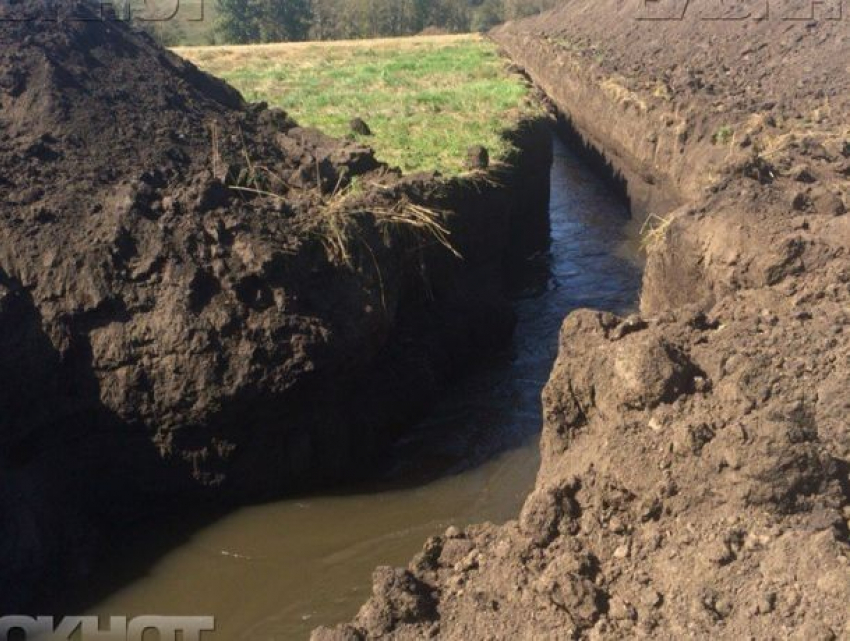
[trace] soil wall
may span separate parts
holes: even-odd
[[[5,515],[2,557],[11,574],[0,594],[0,610],[14,613],[46,602],[98,568],[98,559],[108,547],[107,539],[159,512],[185,508],[214,510],[367,477],[383,447],[425,412],[436,396],[478,358],[503,347],[512,337],[515,318],[502,286],[510,265],[547,243],[551,123],[542,119],[523,122],[510,134],[517,149],[507,165],[473,177],[448,180],[432,176],[406,178],[398,188],[418,201],[442,212],[452,251],[433,239],[408,238],[406,230],[382,247],[367,219],[359,230],[368,241],[351,247],[351,268],[358,273],[355,283],[332,283],[339,275],[324,265],[326,248],[318,242],[304,257],[314,263],[310,279],[321,304],[363,313],[350,298],[364,287],[374,297],[361,303],[374,306],[380,327],[376,342],[328,351],[316,360],[316,372],[305,374],[286,394],[247,390],[248,397],[234,397],[173,443],[167,456],[156,450],[146,432],[94,401],[58,434],[47,407],[39,421],[42,430],[4,449],[2,502]],[[15,385],[41,385],[52,377],[69,375],[41,331],[36,309],[17,284],[7,280],[2,319],[8,349],[4,360],[29,363],[28,380],[16,379]],[[24,396],[15,409],[16,421],[23,422],[32,410]],[[48,389],[40,387],[39,402],[49,402]],[[41,344],[40,361],[27,351]],[[209,443],[235,452],[211,451]]]
[[[385,262],[364,244],[351,246],[351,258],[385,313],[386,331],[373,355],[328,354],[329,359],[347,364],[304,378],[292,392],[263,404],[255,419],[242,408],[238,416],[223,414],[214,420],[226,431],[229,424],[287,425],[284,434],[264,430],[249,441],[242,441],[240,458],[227,473],[228,482],[216,485],[213,495],[253,500],[363,478],[388,441],[426,412],[438,394],[478,359],[507,345],[513,333],[515,315],[504,291],[505,278],[512,265],[548,244],[549,173],[552,160],[551,122],[542,118],[521,122],[508,134],[516,148],[506,164],[469,177],[445,179],[432,175],[412,176],[396,187],[403,195],[442,213],[451,250],[433,237],[410,244],[403,234],[389,243],[390,251]],[[323,294],[331,306],[345,292]]]

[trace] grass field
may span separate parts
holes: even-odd
[[[519,77],[507,72],[506,65],[493,44],[477,35],[463,35],[343,42],[180,48],[176,52],[237,87],[249,101],[264,101],[284,109],[303,125],[318,127],[335,136],[350,135],[349,121],[360,116],[369,124],[375,136],[361,139],[375,148],[379,158],[406,171],[437,170],[450,175],[463,172],[467,148],[479,144],[486,146],[497,161],[509,151],[501,133],[524,116],[540,110]]]

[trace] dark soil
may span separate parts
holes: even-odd
[[[370,149],[299,127],[282,111],[245,103],[235,91],[120,23],[101,20],[82,3],[67,1],[6,6],[0,10],[57,16],[58,20],[0,21],[0,512],[0,612],[13,612],[88,573],[112,525],[142,519],[156,509],[260,499],[363,474],[393,432],[419,414],[446,381],[479,353],[503,344],[511,334],[514,316],[500,286],[515,227],[530,228],[546,213],[546,174],[509,170],[500,182],[443,181],[434,176],[406,178],[377,161]],[[549,160],[544,123],[530,123],[517,141],[542,166]],[[539,210],[521,208],[529,199],[519,186],[527,187]],[[412,204],[430,207],[425,225]],[[354,178],[367,187],[346,191]]]
[[[850,111],[850,20],[704,22],[693,15],[678,22],[636,22],[639,2],[576,0],[549,14],[498,29],[493,36],[549,95],[572,131],[601,154],[630,194],[635,211],[653,214],[640,316],[624,319],[593,311],[574,312],[564,323],[558,359],[543,398],[543,461],[536,488],[516,522],[451,530],[429,542],[406,570],[378,570],[374,595],[351,625],[316,631],[315,639],[377,638],[514,639],[850,639],[850,395],[850,236],[847,115]]]

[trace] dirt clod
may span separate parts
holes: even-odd
[[[372,136],[372,131],[368,124],[364,120],[360,118],[353,118],[350,123],[350,128],[352,132],[358,135],[365,136]]]
[[[475,146],[468,149],[467,156],[466,167],[470,170],[486,170],[490,164],[490,157],[489,152],[485,147],[479,146]]]

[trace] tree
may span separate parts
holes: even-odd
[[[259,23],[262,17],[259,4],[254,0],[218,0],[219,23],[217,27],[223,37],[225,42],[237,44],[245,44],[260,41]]]
[[[305,40],[309,32],[312,14],[309,0],[262,0],[262,22],[260,26],[261,42],[299,41]]]
[[[514,19],[539,12],[555,5],[558,0],[217,0],[220,15],[218,30],[224,42],[242,43],[303,40],[309,38],[321,40],[412,35],[430,27],[456,33],[474,30],[486,30],[507,19]]]
[[[474,12],[470,28],[474,31],[487,31],[504,21],[505,12],[503,0],[484,0],[478,8]]]
[[[504,20],[515,20],[537,14],[555,7],[561,0],[504,0],[505,4],[504,9]]]
[[[312,18],[312,8],[309,0],[218,0],[219,20],[218,29],[225,41],[240,44],[248,43],[304,40],[308,35]]]
[[[471,3],[467,0],[435,0],[430,3],[425,26],[441,28],[451,32],[459,33],[469,31],[470,27],[470,15]]]
[[[311,39],[320,40],[330,39],[338,31],[336,13],[338,2],[335,0],[312,0],[311,8],[312,16],[312,22],[309,36]]]

